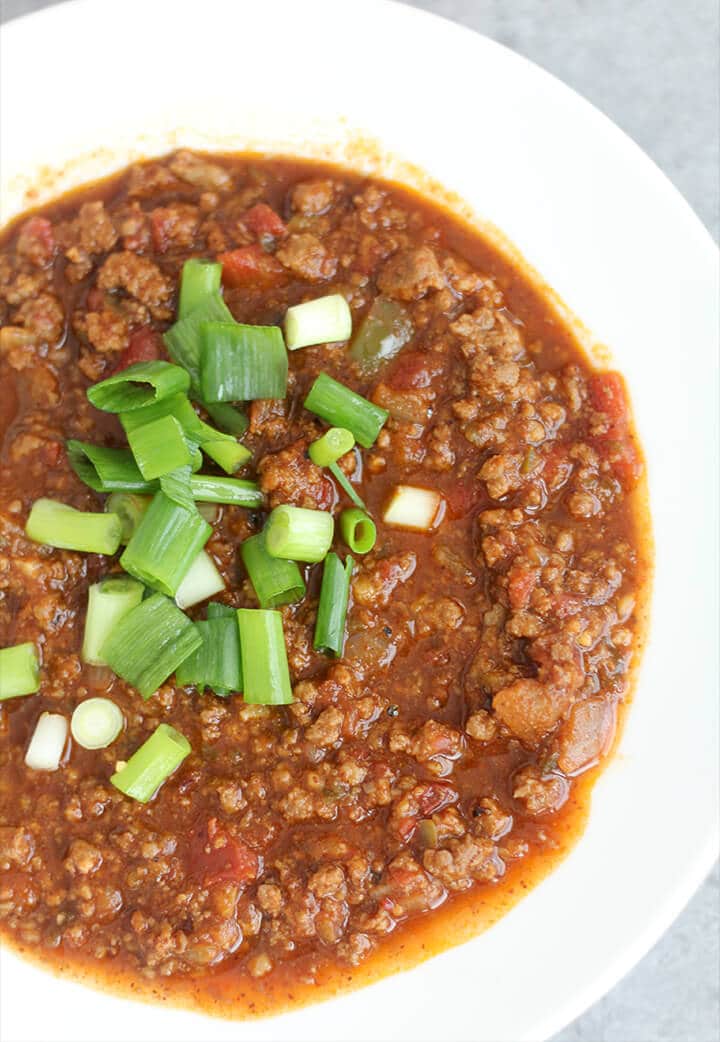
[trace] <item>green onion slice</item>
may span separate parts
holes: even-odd
[[[305,408],[330,424],[350,430],[359,444],[366,448],[371,448],[389,415],[387,411],[377,406],[324,373],[321,373],[314,382],[304,402]]]
[[[185,609],[204,600],[224,590],[225,583],[213,560],[206,551],[201,550],[192,563],[188,571],[179,586],[175,596],[176,603],[180,608]]]
[[[180,506],[162,492],[157,492],[120,559],[121,564],[127,572],[154,589],[173,597],[198,554],[212,533],[212,528],[196,510],[190,511]]]
[[[116,514],[120,519],[122,527],[121,541],[123,545],[127,544],[138,526],[151,501],[151,496],[134,494],[123,492],[115,492],[110,495],[105,503],[105,512]]]
[[[288,560],[312,563],[321,561],[327,553],[332,542],[334,531],[333,516],[327,512],[284,505],[275,508],[270,514],[265,530],[265,546],[270,556]]]
[[[350,338],[352,331],[352,315],[346,299],[340,294],[332,294],[311,301],[290,307],[286,314],[283,327],[288,350],[292,351],[307,346],[344,341]]]
[[[235,323],[209,322],[201,325],[200,383],[203,400],[210,403],[285,398],[287,390],[288,363],[287,353],[280,329],[274,326],[254,326]]]
[[[224,403],[205,403],[204,407],[210,416],[222,431],[238,437],[242,436],[247,429],[249,421],[245,412],[233,405]]]
[[[114,742],[124,727],[124,718],[122,712],[115,703],[105,697],[95,697],[85,700],[78,705],[72,714],[70,728],[73,739],[82,747],[89,750],[103,749]]]
[[[365,510],[365,503],[356,491],[342,470],[337,462],[330,464],[328,468],[337,482],[351,501],[360,509]]]
[[[107,664],[100,650],[119,622],[143,600],[144,588],[140,582],[124,576],[106,578],[99,582],[90,586],[88,590],[88,601],[81,658],[86,664],[103,665]]]
[[[355,444],[355,439],[352,432],[344,428],[332,427],[323,435],[309,446],[308,453],[312,462],[321,467],[326,467],[335,462],[353,448]]]
[[[152,480],[181,467],[190,466],[191,457],[182,427],[174,416],[168,415],[137,427],[128,434],[128,440],[139,469],[146,480]]]
[[[381,363],[393,359],[412,338],[414,331],[413,324],[408,310],[401,303],[382,297],[377,297],[362,322],[350,347],[350,356],[356,360],[366,374],[375,372]]]
[[[188,390],[190,383],[189,375],[182,367],[160,360],[137,363],[88,388],[87,397],[96,408],[109,412],[118,413],[135,410]]]
[[[293,700],[281,614],[276,611],[260,609],[239,609],[236,614],[240,636],[244,702],[252,704],[275,705],[291,704]]]
[[[54,771],[58,769],[66,746],[68,733],[68,725],[64,716],[43,711],[38,720],[25,756],[25,763],[30,769],[37,770]]]
[[[238,692],[242,690],[242,676],[239,632],[236,617],[214,617],[194,624],[202,639],[200,647],[179,666],[176,672],[176,683],[180,686],[196,685],[201,691],[204,687],[209,687],[217,694],[223,695],[230,692]],[[231,616],[236,614],[231,608]]]
[[[101,648],[101,655],[113,671],[137,689],[144,699],[150,697],[190,654],[200,646],[201,639],[190,619],[171,601],[161,594],[153,594],[121,619]]]
[[[204,304],[207,298],[220,295],[222,265],[218,262],[196,258],[192,258],[184,263],[181,275],[179,296],[178,319],[183,320],[198,307]]]
[[[0,649],[0,701],[38,692],[40,685],[40,670],[38,656],[35,645],[31,642],[26,642],[21,644]]]
[[[237,610],[221,602],[210,602],[207,607],[207,619],[222,618],[231,618],[235,619]]]
[[[216,503],[236,505],[253,509],[263,506],[264,498],[257,483],[247,480],[208,475],[193,475],[190,479],[190,485],[194,499],[198,501]]]
[[[201,345],[200,328],[204,323],[213,321],[229,323],[233,323],[233,316],[218,293],[207,297],[193,310],[174,324],[163,336],[164,341],[171,358],[186,370],[190,377],[190,385],[193,395],[199,394],[200,353]]]
[[[187,465],[178,468],[160,477],[160,488],[166,497],[171,500],[177,505],[192,513],[197,511],[192,493],[191,483],[191,467]]]
[[[375,523],[362,509],[351,508],[341,512],[340,519],[340,528],[343,539],[352,552],[363,555],[369,552],[375,545],[377,533]]]
[[[304,581],[296,562],[270,556],[265,545],[265,533],[260,533],[245,540],[241,545],[240,550],[243,562],[261,607],[267,609],[298,601],[305,595],[306,589]]]
[[[170,725],[161,723],[150,737],[136,751],[125,764],[111,776],[110,781],[115,787],[126,795],[142,803],[148,803],[157,792],[191,752],[191,745],[182,734]]]
[[[143,477],[131,452],[127,449],[105,447],[71,439],[66,444],[68,460],[73,470],[82,481],[96,492],[103,493],[115,491],[128,492],[144,492],[149,490],[151,484]]]
[[[91,553],[114,555],[119,546],[122,534],[122,524],[119,517],[111,513],[96,513],[79,511],[65,504],[42,497],[33,504],[25,529],[28,538],[42,544],[59,548]]]
[[[323,575],[313,645],[316,650],[341,656],[343,648],[351,578],[354,564],[352,557],[348,556],[344,564],[335,553],[329,553],[325,559],[323,567]]]

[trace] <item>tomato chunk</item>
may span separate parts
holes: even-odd
[[[287,235],[287,228],[284,222],[272,208],[264,203],[258,203],[252,207],[244,214],[242,219],[247,228],[256,235],[258,239],[268,237],[276,239]]]
[[[265,288],[276,284],[284,277],[284,269],[276,259],[268,254],[258,245],[251,245],[221,254],[217,257],[223,266],[222,278],[225,285],[231,288],[241,288],[254,286]]]
[[[588,382],[588,392],[590,403],[595,410],[603,413],[613,420],[627,418],[628,410],[628,405],[624,382],[620,374],[613,372],[592,375]]]
[[[427,353],[418,351],[412,351],[401,354],[394,366],[388,380],[389,385],[396,390],[408,390],[429,387],[433,379],[442,369],[442,364],[438,359]]]
[[[529,569],[514,564],[508,573],[508,596],[511,608],[515,611],[523,610],[528,606],[532,592],[537,585],[539,574],[537,569]]]
[[[150,326],[144,326],[131,333],[127,348],[121,353],[118,363],[114,371],[119,372],[138,362],[152,361],[161,358],[164,352],[162,339],[160,334]]]
[[[202,881],[203,885],[210,885],[223,881],[230,881],[245,885],[256,879],[261,866],[259,856],[247,844],[232,836],[220,824],[216,818],[211,818],[206,822],[201,823],[192,838],[190,854],[193,874]]]

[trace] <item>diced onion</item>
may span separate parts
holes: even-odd
[[[39,717],[25,757],[25,764],[32,769],[39,770],[54,771],[58,769],[68,736],[68,727],[67,720],[62,715],[44,712]]]
[[[422,531],[428,531],[435,527],[441,517],[442,496],[436,491],[413,486],[399,485],[395,489],[384,513],[383,519],[386,524],[394,526]]]
[[[224,581],[211,557],[205,551],[201,551],[194,560],[178,588],[175,598],[178,607],[185,609],[204,600],[225,589]]]
[[[106,748],[117,738],[123,728],[124,720],[123,714],[117,705],[108,698],[94,697],[81,702],[75,709],[71,719],[71,733],[76,742],[84,748],[90,750]]]
[[[349,339],[352,332],[352,315],[346,300],[341,294],[332,294],[288,308],[284,322],[284,330],[286,346],[291,351],[308,346],[326,343],[333,343]]]

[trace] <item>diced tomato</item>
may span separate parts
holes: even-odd
[[[400,818],[395,823],[395,829],[399,839],[404,843],[408,843],[417,826],[417,818],[410,816]]]
[[[471,474],[458,481],[450,487],[440,489],[445,500],[451,518],[456,519],[464,517],[472,511],[486,496],[485,489]]]
[[[422,813],[423,817],[428,817],[452,803],[457,799],[457,795],[455,791],[447,785],[436,783],[429,783],[425,787],[423,792],[418,795],[418,804]]]
[[[388,378],[388,383],[394,390],[408,390],[428,387],[431,383],[433,378],[440,370],[438,363],[433,356],[423,352],[414,351],[401,353]]]
[[[261,866],[259,856],[240,840],[230,835],[218,822],[217,818],[211,818],[206,822],[202,822],[191,839],[191,870],[196,877],[202,880],[203,885],[208,886],[221,881],[230,881],[245,885],[256,879]]]
[[[623,378],[617,372],[607,372],[593,375],[588,382],[588,392],[590,403],[596,411],[603,413],[613,420],[627,418],[628,410],[627,398]]]
[[[105,298],[104,292],[95,286],[88,291],[86,301],[87,309],[91,311],[100,311],[103,309]]]
[[[154,209],[150,215],[150,223],[153,246],[156,252],[163,253],[168,249],[170,238],[169,231],[174,222],[174,218],[171,210],[167,208],[161,207]]]
[[[122,371],[131,365],[139,362],[152,361],[161,358],[164,352],[162,336],[149,325],[138,329],[131,334],[128,345],[121,354],[114,372]]]
[[[258,239],[268,237],[276,239],[287,235],[287,227],[280,217],[271,207],[264,203],[258,203],[249,209],[242,217],[243,222],[249,230],[255,234]]]
[[[231,288],[257,287],[264,288],[274,285],[284,276],[285,270],[275,258],[264,252],[261,246],[255,244],[220,254],[217,259],[223,264],[222,278],[225,285]]]
[[[539,573],[537,569],[530,569],[514,564],[508,573],[508,596],[511,608],[515,611],[523,610],[528,606],[532,592],[536,586],[539,578]]]

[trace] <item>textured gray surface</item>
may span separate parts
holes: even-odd
[[[720,220],[718,77],[719,7],[714,0],[573,0],[410,0],[412,5],[430,10],[473,28],[520,52],[560,78],[594,103],[645,149],[683,193],[716,239]],[[637,967],[603,1000],[557,1036],[552,1042],[716,1042],[720,1035],[720,951],[720,878],[717,868],[671,929]],[[47,6],[58,0],[0,0],[2,21]]]

